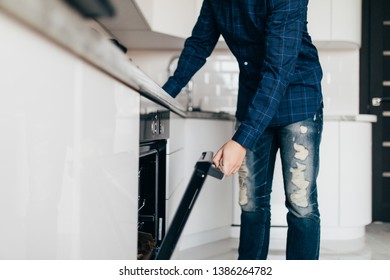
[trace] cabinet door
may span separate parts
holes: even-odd
[[[0,71],[2,78],[0,85],[0,128],[2,132],[0,139],[0,166],[6,170],[0,174],[0,218],[2,226],[0,233],[0,259],[136,259],[137,249],[137,191],[139,112],[139,95],[50,41],[11,19],[0,15],[0,33],[5,42],[0,47]]]
[[[340,122],[324,121],[323,131],[320,149],[320,168],[317,182],[319,207],[321,216],[321,224],[325,227],[329,226],[330,227],[339,225],[340,201],[339,189],[340,185]]]
[[[312,37],[313,41],[321,47],[330,48],[358,48],[361,44],[361,0],[310,0],[308,10],[308,29],[309,33]]]
[[[310,0],[308,8],[308,31],[311,36],[313,41],[329,41],[331,38],[331,26],[332,0]]]
[[[183,237],[180,243],[180,249],[206,243],[216,240],[229,237],[232,218],[232,196],[233,176],[226,177],[221,181],[209,176],[206,180],[200,193],[186,225],[183,231]],[[188,183],[194,169],[194,165],[204,151],[211,151],[215,152],[226,142],[233,136],[233,121],[186,119],[186,140],[185,144],[186,160],[186,183]]]
[[[58,235],[58,205],[61,199],[64,176],[66,169],[66,158],[73,138],[74,86],[77,63],[76,59],[59,48],[54,46],[19,23],[1,13],[0,18],[0,36],[4,40],[0,47],[0,128],[1,132],[0,143],[0,218],[2,230],[0,230],[0,259],[57,259],[59,250],[65,248],[62,237]]]
[[[342,152],[340,158],[340,168],[342,171],[340,175],[340,226],[347,227],[363,227],[372,222],[372,153],[372,133],[371,128],[372,124],[368,122],[342,122],[340,125],[340,149]]]
[[[361,19],[362,15],[362,4],[361,0],[332,0],[332,40],[334,41],[347,42],[356,45],[356,47],[360,47],[361,43],[361,27],[362,23]]]
[[[196,0],[188,0],[184,1],[180,0],[166,0],[162,1],[150,0],[147,1],[143,0],[134,0],[142,14],[142,15],[147,21],[152,31],[182,38],[186,38],[190,35],[198,13],[196,10],[198,6]]]
[[[74,168],[74,172],[73,199],[78,200],[78,204],[74,206],[79,224],[78,231],[80,246],[80,259],[136,259],[136,255],[138,196],[138,157],[139,135],[139,94],[129,89],[109,76],[87,64],[82,64],[77,91],[75,95],[75,103]],[[70,202],[65,200],[64,205]]]

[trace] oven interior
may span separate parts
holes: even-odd
[[[152,259],[155,252],[159,247],[165,235],[166,209],[165,201],[166,193],[166,147],[169,136],[169,110],[142,96],[140,111],[140,133],[139,156],[138,185],[138,246],[137,259]]]
[[[149,259],[153,250],[160,245],[165,233],[165,193],[166,141],[160,140],[152,143],[143,144],[140,148],[139,168],[138,201],[138,230],[139,234],[138,239],[138,255],[140,259]]]

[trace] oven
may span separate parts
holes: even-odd
[[[159,247],[165,235],[166,213],[165,205],[166,183],[166,147],[169,136],[169,110],[145,97],[141,96],[140,117],[140,133],[139,156],[138,189],[138,259],[149,259],[154,249]]]
[[[138,259],[146,260],[149,259],[170,259],[173,252],[202,187],[207,175],[214,177],[221,180],[224,177],[222,172],[212,165],[213,152],[203,152],[195,165],[195,168],[171,223],[167,231],[165,227],[166,223],[166,177],[167,169],[166,165],[167,153],[166,147],[170,129],[170,113],[168,109],[142,96],[141,97],[139,163],[138,184]]]

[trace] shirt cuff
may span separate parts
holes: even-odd
[[[235,141],[246,148],[247,149],[252,150],[256,147],[255,146],[258,136],[258,134],[255,129],[243,123],[242,123],[236,131],[232,138]]]
[[[174,98],[179,94],[182,88],[174,81],[172,77],[170,78],[169,78],[167,82],[162,86],[162,89],[166,91],[168,94]]]

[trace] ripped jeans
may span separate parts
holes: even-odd
[[[268,254],[270,234],[271,215],[270,210],[270,201],[276,154],[279,148],[281,157],[285,196],[285,204],[288,210],[287,219],[288,227],[286,253],[286,259],[293,259],[308,260],[319,259],[320,235],[320,217],[317,199],[317,188],[316,181],[319,169],[319,148],[321,140],[323,123],[322,108],[314,117],[303,121],[280,127],[269,127],[259,139],[257,147],[253,151],[248,150],[244,161],[239,172],[241,219],[240,238],[238,251],[239,255],[238,259],[266,259]]]

